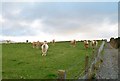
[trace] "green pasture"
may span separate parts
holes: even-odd
[[[41,53],[41,49],[33,48],[31,43],[22,43],[6,44],[2,44],[2,78],[5,79],[41,79],[56,79],[58,76],[58,70],[66,70],[66,78],[69,79],[73,79],[78,78],[78,77],[84,70],[85,56],[87,53],[89,57],[92,57],[92,48],[89,48],[87,51],[84,47],[84,46],[83,42],[77,42],[77,43],[76,47],[72,47],[70,44],[70,42],[58,42],[54,44],[56,45],[52,45],[52,43],[48,44],[49,46],[48,53],[47,51],[47,56],[41,56],[42,52]],[[99,44],[100,46],[100,43]]]

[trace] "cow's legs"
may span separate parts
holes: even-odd
[[[43,52],[42,56],[46,56],[46,52]]]

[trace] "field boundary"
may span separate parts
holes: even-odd
[[[95,72],[96,72],[96,68],[99,68],[100,67],[100,63],[102,59],[102,55],[101,55],[104,49],[105,44],[105,40],[104,42],[103,40],[99,47],[93,48],[92,55],[92,57],[89,57],[88,54],[90,53],[86,54],[86,55],[83,61],[82,62],[83,62],[84,60],[85,64],[84,62],[85,66],[81,69],[83,70],[79,72],[78,70],[77,75],[73,75],[73,79],[89,79],[94,76]],[[62,71],[58,71],[58,76],[59,74],[58,79],[66,79],[67,74],[68,70],[60,70]],[[81,63],[81,62],[79,63],[78,63],[69,68],[69,70],[75,66]]]
[[[95,54],[94,60],[93,61],[89,67],[88,66],[88,71],[84,76],[79,78],[80,79],[89,79],[94,78],[95,74],[97,69],[100,68],[100,64],[102,63],[102,56],[101,58],[102,54],[101,56],[103,49],[104,51],[105,41],[103,41],[97,52]],[[84,72],[83,71],[83,73],[84,73]]]

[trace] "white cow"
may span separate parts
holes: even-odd
[[[96,48],[98,44],[97,40],[92,40],[91,42],[91,46],[92,46],[94,50],[95,46]]]
[[[46,56],[47,51],[49,47],[50,46],[48,46],[46,41],[45,40],[42,46],[41,45],[42,52],[42,56]]]

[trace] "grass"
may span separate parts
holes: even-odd
[[[28,43],[24,43],[18,44],[20,43],[12,44],[3,44],[2,47],[2,78],[5,79],[22,79],[20,78],[27,79],[56,79],[58,74],[58,70],[66,70],[67,75],[66,76],[67,79],[73,79],[77,77],[78,77],[79,73],[81,73],[84,69],[85,54],[88,53],[88,54],[91,58],[92,54],[92,48],[89,48],[86,52],[86,50],[84,47],[83,42],[77,42],[77,43],[76,47],[72,47],[69,42],[57,42],[59,43],[55,43],[55,45],[49,44],[49,47],[48,52],[46,57],[41,56],[42,53],[41,50],[42,49],[32,48],[32,44]]]

